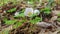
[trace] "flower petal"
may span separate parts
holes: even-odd
[[[25,15],[26,16],[31,16],[33,14],[33,8],[26,8],[24,13]],[[30,15],[30,14],[31,14],[31,15]]]

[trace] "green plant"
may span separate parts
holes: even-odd
[[[24,23],[19,22],[17,23],[14,25],[13,24],[13,28],[16,28],[22,25]]]
[[[3,3],[0,3],[0,6],[3,6]]]
[[[1,30],[0,34],[8,34],[9,32],[9,30],[7,29],[2,31]]]
[[[45,7],[47,8],[42,9],[41,12],[43,11],[44,13],[49,14],[52,12],[50,10],[52,9]]]
[[[18,17],[16,18],[20,17],[24,17],[23,18],[25,17],[24,12],[26,10],[23,9],[19,14],[19,15],[13,17]]]
[[[56,18],[58,19],[56,20],[60,22],[60,18]]]
[[[36,24],[37,22],[42,21],[42,18],[38,17],[37,17],[34,19],[29,21],[33,24]]]
[[[56,15],[59,16],[60,16],[60,14]]]
[[[25,17],[24,13],[20,13],[19,15],[13,17],[18,17],[16,18],[21,17]]]
[[[20,26],[25,22],[26,22],[26,20],[22,20],[18,22],[12,27],[15,28],[16,28]]]
[[[4,16],[3,21],[4,21],[6,25],[11,25],[15,23],[16,22],[18,21],[16,20],[9,20],[5,17]]]
[[[5,24],[9,25],[13,24],[18,20],[7,20],[6,19]]]
[[[7,12],[11,13],[16,11],[16,8],[13,8],[7,11]]]

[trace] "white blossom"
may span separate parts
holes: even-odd
[[[6,13],[5,9],[4,12],[5,13]]]
[[[17,12],[14,14],[15,16],[19,15],[19,12]]]
[[[38,14],[40,13],[39,10],[35,9],[37,10],[33,10],[33,8],[26,8],[24,14],[24,15],[29,17],[33,15],[34,14],[40,15]]]
[[[38,14],[40,14],[39,10],[35,9],[37,10],[34,10],[34,14],[40,15]]]
[[[33,8],[26,8],[24,13],[26,17],[27,16],[29,17],[33,15]]]

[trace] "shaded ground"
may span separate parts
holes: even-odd
[[[21,27],[19,27],[16,29],[11,30],[9,34],[58,34],[56,33],[60,31],[60,27],[59,27],[55,29],[54,28],[50,29],[43,28],[35,25],[25,25]],[[49,26],[48,28],[50,28]]]

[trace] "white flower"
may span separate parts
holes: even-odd
[[[14,14],[15,16],[19,15],[19,12],[17,12]]]
[[[29,17],[33,15],[33,8],[26,8],[24,13],[26,17],[27,16]]]
[[[37,10],[34,10],[34,14],[40,15],[38,14],[40,14],[39,10],[35,9]]]
[[[5,13],[6,13],[5,9],[4,12]]]
[[[26,8],[24,13],[26,17],[27,15],[28,17],[32,16],[34,14],[39,15],[40,11],[39,13],[39,10],[35,9],[37,10],[33,10],[33,8]]]

